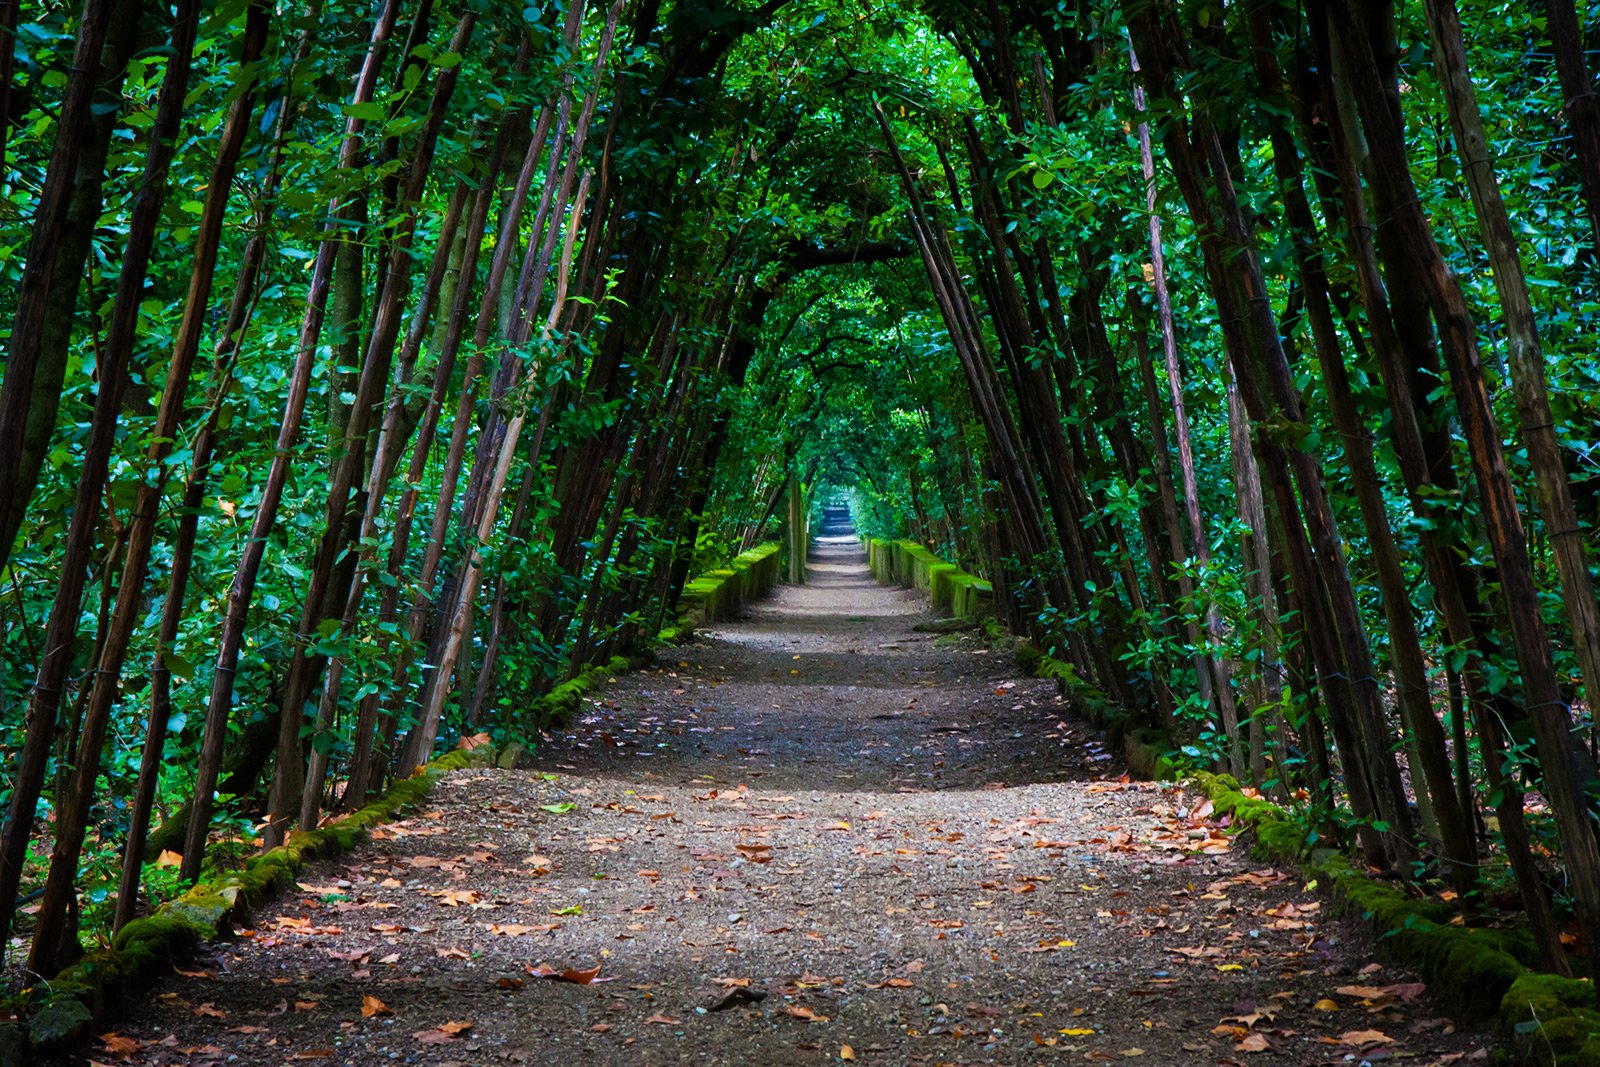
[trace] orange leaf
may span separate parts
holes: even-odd
[[[827,1017],[819,1015],[809,1008],[802,1005],[792,1005],[784,1005],[783,1012],[791,1017],[808,1022],[828,1022]]]
[[[101,1034],[99,1039],[106,1052],[112,1055],[120,1057],[126,1057],[139,1050],[142,1043],[137,1039],[113,1033]]]
[[[1350,1031],[1339,1036],[1338,1042],[1342,1044],[1365,1047],[1369,1045],[1386,1044],[1393,1043],[1395,1039],[1380,1031],[1370,1030]]]
[[[369,1017],[392,1014],[391,1009],[380,999],[375,996],[368,994],[363,996],[361,1008],[362,1017]]]

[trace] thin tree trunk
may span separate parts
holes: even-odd
[[[101,498],[137,339],[139,307],[165,199],[167,173],[174,154],[199,25],[199,0],[181,0],[175,12],[171,54],[164,74],[139,191],[132,206],[110,326],[102,354],[100,391],[96,399],[92,436],[81,472],[69,544],[81,527],[92,537],[94,504]],[[110,658],[98,664],[78,744],[71,783],[64,797],[57,798],[55,835],[45,893],[37,918],[29,965],[34,974],[53,975],[62,961],[68,909],[75,904],[77,865],[100,764],[100,755],[124,656],[142,594],[159,488],[142,484],[128,535],[127,561],[120,580],[117,605],[100,650]],[[158,441],[171,438],[188,379],[188,365],[172,368],[155,435]],[[29,715],[54,720],[61,683],[41,666]],[[61,626],[62,644],[70,648],[76,627]],[[65,669],[65,656],[57,656],[51,665],[57,670]],[[64,606],[76,613],[76,595]],[[217,209],[216,225],[225,203]],[[151,457],[159,464],[165,455]]]
[[[28,254],[20,281],[0,394],[0,568],[4,568],[24,518],[55,426],[67,362],[69,341],[91,235],[100,218],[105,161],[121,101],[121,88],[143,4],[140,0],[84,0],[68,78],[59,109],[55,141],[36,209],[30,221]],[[16,44],[9,33],[0,48],[10,56]],[[0,907],[6,903],[4,885],[0,883]]]
[[[8,557],[38,465],[22,456],[41,441],[47,445],[66,359],[68,333],[91,234],[99,218],[104,167],[127,61],[141,5],[130,0],[89,1],[81,25],[80,41],[62,110],[62,129],[80,129],[82,144],[66,145],[70,137],[58,138],[34,227],[34,238],[21,287],[0,403],[0,499],[7,501],[0,517],[0,563]],[[0,839],[0,958],[9,942],[19,885],[56,728],[56,710],[70,661],[99,505],[99,486],[90,497],[79,491],[61,558],[61,574],[46,629],[38,674],[49,684],[42,706],[30,699],[23,748],[15,764],[10,807]],[[95,419],[104,399],[109,405],[109,426],[93,426],[84,457],[83,475],[108,463],[126,370],[104,362],[101,354]],[[35,400],[47,400],[48,418],[41,417]]]
[[[275,453],[228,596],[218,641],[219,649],[196,774],[194,798],[180,874],[190,882],[199,876],[209,831],[217,775],[220,770],[227,725],[232,706],[236,672],[248,612],[270,532],[274,526],[287,478],[291,451],[298,438],[325,313],[336,242],[329,236],[321,242],[313,264],[290,384],[275,445]],[[370,103],[397,14],[398,0],[385,0],[352,95],[352,104]],[[347,120],[338,164],[342,171],[352,165],[365,121],[353,114]],[[330,206],[330,217],[337,213],[338,203]]]
[[[383,291],[379,299],[343,437],[343,450],[331,480],[322,538],[315,556],[286,687],[277,756],[269,801],[269,822],[262,833],[267,847],[280,843],[296,815],[304,827],[313,826],[320,806],[320,778],[326,764],[313,733],[315,781],[308,781],[302,742],[305,703],[314,691],[322,661],[308,647],[321,621],[343,614],[328,611],[329,601],[343,606],[351,596],[360,597],[358,561],[352,556],[352,580],[334,581],[336,564],[363,535],[375,535],[375,528],[350,511],[351,497],[369,464],[368,437],[384,393],[411,286],[411,247],[417,224],[418,209],[461,67],[456,63],[439,75],[412,160],[391,233]],[[477,19],[471,11],[459,23],[450,49],[460,55]],[[375,515],[376,502],[367,501],[361,515]],[[381,461],[370,459],[370,467],[381,472]],[[328,724],[313,719],[320,733]],[[346,530],[355,525],[355,538]]]
[[[146,463],[157,468],[157,477],[142,479],[130,523],[129,540],[112,628],[100,663],[89,715],[107,716],[120,684],[121,670],[142,598],[157,513],[166,477],[166,459],[175,440],[189,377],[209,312],[210,297],[229,196],[254,111],[257,63],[265,47],[269,26],[268,11],[264,0],[249,7],[239,57],[245,88],[235,100],[225,124],[197,231],[195,255],[181,322]],[[143,847],[162,760],[169,708],[167,689],[171,672],[159,661],[152,675],[152,705],[124,850],[124,863],[114,925],[118,929],[132,917],[136,901]],[[197,515],[214,433],[215,415],[226,392],[226,382],[219,381],[217,398],[194,454],[194,474],[185,490],[183,515],[162,623],[160,648],[168,648],[179,624],[197,524]],[[233,334],[242,328],[255,286],[255,275],[265,243],[257,237],[247,248],[219,352],[237,347]],[[98,747],[79,767],[80,777],[99,765]]]
[[[1199,504],[1197,475],[1183,389],[1183,377],[1165,262],[1151,135],[1147,121],[1137,125],[1151,261],[1151,284],[1156,300],[1157,316],[1168,383],[1183,492],[1184,514],[1188,524],[1189,547],[1183,550],[1181,524],[1169,516],[1168,529],[1173,559],[1180,562],[1191,557],[1203,571],[1210,564],[1210,548]],[[1186,620],[1191,645],[1196,649],[1194,660],[1198,695],[1207,708],[1216,705],[1218,695],[1232,686],[1216,642],[1221,628],[1216,606],[1207,598],[1204,630],[1192,614]],[[1182,566],[1178,577],[1180,596],[1196,610],[1203,608],[1188,567]],[[1134,89],[1135,109],[1142,115],[1146,109],[1144,88],[1136,82]],[[1137,55],[1130,46],[1130,64],[1137,77],[1140,70]],[[1210,656],[1199,653],[1202,644],[1212,650]]]
[[[1519,250],[1492,163],[1467,62],[1460,21],[1454,0],[1425,0],[1436,64],[1462,166],[1488,257],[1506,331],[1507,362],[1529,462],[1535,478],[1546,529],[1561,580],[1562,598],[1590,709],[1600,700],[1600,610],[1591,576],[1589,555],[1574,503],[1549,402],[1544,356]]]
[[[1346,3],[1337,2],[1329,8],[1330,32],[1342,51],[1373,159],[1375,180],[1387,183],[1392,200],[1400,206],[1391,220],[1411,258],[1421,266],[1474,473],[1480,492],[1484,526],[1500,579],[1541,768],[1559,832],[1564,863],[1571,881],[1574,906],[1588,946],[1600,945],[1600,853],[1590,823],[1586,793],[1575,759],[1570,715],[1561,694],[1541,613],[1524,531],[1487,388],[1473,324],[1457,280],[1446,263],[1423,214],[1407,166],[1403,136],[1388,105],[1368,42]]]
[[[1594,252],[1600,255],[1600,109],[1595,98],[1594,77],[1588,65],[1583,29],[1573,0],[1545,0],[1546,27],[1564,100],[1564,109],[1572,139],[1581,192],[1591,231]],[[1487,167],[1487,156],[1479,156],[1484,162]]]

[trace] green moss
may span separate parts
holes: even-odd
[[[75,996],[58,995],[46,1002],[29,1018],[29,1040],[36,1050],[43,1052],[60,1051],[87,1038],[95,1018],[87,1005]]]
[[[149,916],[127,923],[108,948],[93,951],[37,989],[40,995],[29,1010],[29,1039],[40,1052],[68,1047],[88,1033],[96,1012],[121,989],[186,955],[196,942],[214,937],[225,921],[293,882],[301,866],[313,859],[346,851],[361,839],[367,827],[391,819],[418,803],[435,783],[448,772],[484,762],[493,763],[494,751],[485,745],[472,751],[453,751],[424,766],[412,777],[396,783],[381,797],[351,815],[314,830],[293,832],[283,846],[251,858],[241,870],[219,873],[212,870],[206,879]]]
[[[734,558],[727,567],[708,572],[686,583],[679,598],[680,628],[700,625],[729,617],[747,602],[766,593],[778,581],[780,561],[780,545],[769,541]]]

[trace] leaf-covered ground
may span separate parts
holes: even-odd
[[[404,1063],[1025,1064],[1137,1060],[1160,1064],[1456,1063],[1486,1059],[1487,1037],[1455,1031],[1413,976],[1380,963],[1360,926],[1333,920],[1294,875],[1252,863],[1197,798],[1178,789],[1122,780],[1115,761],[1044,683],[1025,678],[973,636],[922,633],[923,600],[872,584],[853,542],[821,543],[808,587],[786,588],[740,623],[714,627],[659,669],[617,679],[539,753],[535,770],[465,772],[442,783],[427,810],[382,831],[355,853],[312,869],[296,894],[257,915],[253,925],[130,1003],[90,1056],[128,1064]]]

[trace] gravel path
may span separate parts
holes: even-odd
[[[1054,694],[969,634],[939,636],[912,628],[929,620],[922,599],[873,585],[854,541],[820,540],[807,587],[786,587],[739,622],[708,630],[656,669],[617,679],[539,752],[534,770],[462,772],[441,783],[427,808],[344,857],[307,871],[301,890],[126,1007],[93,1059],[142,1064],[502,1064],[1042,1064],[1086,1061],[1203,1064],[1455,1063],[1486,1059],[1487,1038],[1454,1030],[1411,975],[1378,962],[1361,927],[1332,920],[1293,875],[1250,862],[1192,794],[1122,779],[1116,762]]]

